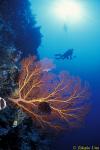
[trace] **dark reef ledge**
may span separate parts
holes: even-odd
[[[31,9],[30,8],[30,4],[29,0],[0,0],[0,51],[2,50],[4,51],[5,49],[10,50],[13,48],[14,49],[22,51],[23,55],[23,57],[30,55],[28,54],[33,54],[38,55],[38,54],[37,50],[41,43],[41,38],[42,36],[40,32],[40,27],[37,26],[37,23],[35,19],[35,15],[32,15]]]
[[[37,50],[41,43],[41,38],[42,36],[40,32],[40,27],[37,27],[35,19],[35,16],[32,15],[30,8],[30,4],[28,0],[0,0],[0,97],[2,97],[6,100],[7,104],[7,106],[5,109],[0,111],[0,150],[49,150],[51,149],[50,145],[51,141],[51,139],[48,135],[48,134],[43,132],[40,127],[36,128],[31,118],[25,117],[25,119],[20,122],[18,126],[13,126],[13,124],[16,119],[16,113],[18,117],[18,110],[17,108],[15,109],[12,104],[10,104],[8,97],[11,93],[17,86],[17,80],[19,68],[18,63],[19,65],[19,59],[17,60],[18,55],[20,50],[22,52],[21,59],[28,56],[29,54],[38,56],[38,52]]]

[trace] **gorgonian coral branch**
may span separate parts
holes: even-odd
[[[88,89],[88,85],[86,83],[82,86],[81,80],[79,78],[70,76],[67,72],[62,72],[58,75],[54,74],[50,70],[55,67],[50,59],[45,59],[41,61],[36,61],[36,59],[33,55],[29,57],[24,59],[21,64],[22,65],[22,69],[20,73],[19,80],[19,86],[17,94],[17,98],[12,96],[10,99],[11,101],[21,108],[26,112],[36,121],[43,127],[48,126],[56,128],[64,127],[71,127],[69,126],[75,127],[77,122],[80,122],[82,119],[86,114],[88,109],[88,105],[86,100],[88,97],[89,93]]]

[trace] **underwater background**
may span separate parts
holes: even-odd
[[[82,7],[83,13],[80,20],[68,19],[68,20],[60,16],[59,12],[58,15],[53,12],[55,4],[58,4],[62,2],[61,0],[20,0],[0,0],[0,65],[4,67],[3,71],[6,70],[3,75],[9,80],[9,83],[0,88],[0,96],[7,99],[8,93],[11,93],[16,86],[16,72],[18,73],[19,68],[19,59],[22,59],[28,56],[29,54],[38,56],[38,59],[48,58],[52,59],[56,67],[57,72],[64,70],[68,71],[71,75],[78,76],[83,80],[81,81],[87,81],[89,84],[91,94],[90,98],[91,108],[88,114],[83,123],[81,128],[65,131],[57,135],[53,142],[53,148],[49,147],[50,141],[53,135],[48,138],[48,133],[45,134],[41,133],[40,128],[38,129],[31,128],[34,126],[31,119],[30,120],[26,118],[19,126],[12,129],[11,125],[16,117],[17,108],[15,109],[7,102],[8,107],[0,111],[0,150],[53,150],[73,150],[73,146],[82,146],[99,146],[99,150],[100,148],[100,107],[99,109],[100,103],[100,0],[73,0],[74,2],[79,4]],[[63,60],[55,59],[55,54],[63,54],[67,50],[72,48],[74,49],[74,56],[71,60],[65,59]],[[7,69],[5,69],[5,64],[7,65],[7,68],[18,68],[13,70],[13,74],[10,70],[9,79],[7,75]],[[2,74],[2,70],[0,67],[0,75]],[[10,58],[11,59],[7,58],[9,53]],[[0,80],[0,87],[2,84]],[[21,51],[23,53],[17,53]],[[0,77],[1,81],[2,79],[1,75]],[[12,85],[9,90],[9,88],[12,83]],[[17,58],[18,60],[14,60]]]
[[[99,109],[100,103],[100,27],[100,1],[98,0],[80,0],[78,1],[82,6],[84,9],[84,14],[80,22],[67,22],[67,18],[65,22],[63,20],[51,15],[52,7],[52,3],[55,1],[43,0],[42,1],[42,3],[38,0],[37,1],[31,0],[32,5],[31,9],[35,12],[36,12],[38,25],[41,25],[41,31],[43,35],[43,37],[41,45],[38,50],[39,53],[41,58],[46,57],[53,59],[57,67],[56,69],[61,70],[65,70],[69,71],[72,75],[75,75],[80,76],[81,79],[89,82],[91,91],[91,98],[92,107],[90,112],[82,128],[71,132],[67,132],[63,135],[62,136],[60,135],[55,145],[57,150],[60,149],[64,150],[69,149],[67,150],[72,149],[73,144],[74,145],[84,145],[88,146],[95,145],[100,146],[100,116],[99,118],[100,111],[100,107]],[[72,60],[55,60],[54,55],[58,53],[64,53],[68,48],[72,48],[75,49],[74,54],[77,57]],[[66,25],[66,28],[64,28],[64,25]],[[57,1],[58,4],[60,0]]]

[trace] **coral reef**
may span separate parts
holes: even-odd
[[[88,84],[85,83],[83,87],[79,78],[70,76],[67,72],[62,72],[58,75],[55,74],[51,72],[45,71],[51,68],[53,68],[53,63],[49,61],[47,61],[47,59],[45,64],[44,61],[36,61],[36,57],[34,56],[30,56],[30,57],[23,59],[22,63],[21,64],[21,69],[18,82],[18,88],[16,97],[13,96],[9,98],[9,100],[29,114],[33,119],[36,122],[42,127],[48,126],[51,127],[58,129],[64,127],[76,127],[78,121],[79,124],[83,118],[86,114],[88,109],[88,105],[86,99],[87,99],[89,95]]]
[[[81,87],[81,82],[79,78],[73,77],[67,73],[63,72],[57,75],[50,71],[55,67],[51,61],[47,59],[41,60],[43,61],[38,61],[36,57],[30,57],[23,59],[21,67],[19,61],[26,56],[30,54],[38,56],[37,50],[41,42],[40,27],[36,26],[35,16],[31,15],[30,4],[28,0],[0,0],[0,97],[5,100],[6,104],[5,109],[1,109],[0,114],[0,150],[49,150],[54,148],[51,148],[51,144],[54,134],[49,133],[51,127],[58,129],[59,128],[63,128],[76,127],[77,123],[80,123],[87,112],[88,108],[87,100],[88,94],[88,88],[87,84]],[[49,128],[48,132],[45,128]]]
[[[22,57],[28,56],[30,54],[38,55],[37,50],[41,43],[41,36],[42,38],[40,31],[40,27],[39,27],[35,24],[37,23],[35,19],[35,15],[33,16],[30,8],[30,4],[29,0],[0,0],[0,46],[2,42],[3,47],[6,47],[7,51],[10,47],[14,47],[17,51],[18,50],[22,51]],[[1,50],[1,45],[0,48]]]
[[[5,60],[5,63],[1,67],[0,72],[2,84],[0,82],[0,87],[2,87],[0,95],[5,99],[7,103],[7,107],[0,112],[0,148],[4,150],[12,149],[19,150],[29,150],[33,149],[40,150],[38,149],[47,150],[53,149],[53,146],[51,149],[52,138],[56,136],[51,133],[50,126],[54,128],[54,129],[76,127],[80,124],[83,118],[87,113],[88,109],[88,105],[87,100],[89,93],[87,84],[81,85],[81,82],[79,78],[70,76],[67,72],[63,72],[58,75],[50,71],[56,67],[51,60],[47,59],[41,60],[39,62],[35,56],[31,56],[22,60],[20,69],[14,64],[10,58],[12,53],[10,53],[9,62],[11,63],[7,64]],[[5,76],[1,76],[3,71],[4,71]],[[7,81],[5,87],[5,81]],[[50,135],[51,134],[51,137],[47,137]],[[9,90],[10,87],[10,92]]]
[[[10,51],[9,54],[7,51],[6,54],[8,56],[5,56],[5,59],[2,58],[4,58],[3,55],[0,55],[0,59],[2,60],[5,60],[0,64],[0,96],[5,98],[6,97],[14,90],[15,87],[16,89],[17,83],[17,79],[19,70],[18,66],[13,62],[15,61],[12,61],[12,59],[10,55]]]
[[[1,88],[0,92],[0,96],[4,99],[6,103],[6,107],[5,109],[1,109],[0,114],[0,150],[10,150],[8,149],[15,150],[25,150],[30,149],[28,150],[34,149],[38,150],[40,149],[45,150],[49,150],[51,146],[51,142],[50,142],[52,138],[48,137],[48,135],[47,133],[46,135],[44,130],[42,133],[40,125],[39,127],[35,126],[31,120],[31,118],[26,115],[22,110],[17,107],[13,107],[13,105],[9,102],[8,98],[12,93],[13,97],[14,98],[18,98],[18,79],[20,68],[14,63],[15,61],[12,62],[13,55],[10,55],[14,53],[7,53],[7,56],[11,56],[9,57],[9,63],[7,63],[8,58],[7,60],[6,58],[4,64],[2,62],[2,65],[0,69],[0,78],[1,76],[0,84],[0,88]],[[19,143],[16,143],[17,142]]]
[[[26,115],[23,113],[21,113],[21,109],[19,112],[19,109],[14,107],[9,103],[8,98],[12,92],[16,89],[18,85],[17,84],[19,73],[20,67],[19,62],[24,56],[28,56],[29,54],[33,54],[38,56],[37,48],[38,48],[41,42],[41,36],[40,29],[41,28],[36,25],[35,16],[33,16],[30,9],[30,5],[29,0],[0,0],[0,97],[2,97],[6,102],[6,108],[0,111],[0,150],[11,150],[15,149],[19,150],[19,148],[21,143],[22,147],[21,149],[25,149],[24,145],[27,145],[27,141],[31,139],[32,133],[29,137],[27,136],[25,140],[23,139],[22,145],[21,142],[20,144],[20,135],[16,135],[16,131],[20,131],[21,136],[24,137],[26,133],[28,134],[29,130],[26,131],[26,125],[28,129],[29,127],[29,126],[34,129],[34,127],[32,124],[28,125],[30,118],[27,119]],[[24,125],[23,118],[27,122],[24,127]],[[19,143],[14,142],[18,140]],[[39,135],[38,130],[37,133]],[[27,146],[30,147],[31,150],[31,146]],[[34,145],[34,149],[36,149],[35,147]],[[13,142],[15,145],[14,147]]]
[[[51,138],[53,136],[49,134],[49,135],[45,132],[41,131],[40,128],[36,128],[33,123],[32,120],[28,118],[29,119],[24,120],[22,124],[21,124],[15,128],[7,129],[9,130],[5,131],[9,133],[4,133],[6,134],[2,136],[2,141],[0,141],[0,148],[1,148],[0,150],[10,150],[8,149],[13,150],[48,150],[52,149],[53,150],[53,148],[51,148],[51,140],[52,142]]]

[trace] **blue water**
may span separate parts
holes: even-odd
[[[69,71],[72,75],[77,75],[84,80],[88,81],[90,85],[91,91],[91,99],[92,107],[90,112],[86,119],[84,124],[82,128],[70,132],[66,132],[64,135],[60,135],[56,141],[55,145],[57,150],[71,150],[73,145],[87,145],[85,146],[91,145],[100,146],[100,107],[99,109],[100,103],[100,0],[73,0],[77,3],[78,1],[83,8],[83,15],[81,19],[81,21],[71,22],[71,23],[66,20],[64,21],[57,18],[53,15],[51,15],[52,13],[53,5],[52,5],[55,0],[41,0],[43,1],[37,0],[31,0],[31,8],[34,14],[36,14],[36,19],[38,23],[39,24],[36,24],[41,26],[41,33],[43,34],[42,43],[38,50],[41,59],[45,57],[47,57],[53,59],[55,64],[56,64],[57,70],[65,70]],[[71,48],[75,49],[74,54],[77,57],[70,61],[68,60],[55,60],[54,55],[57,53],[63,53],[66,49]],[[56,1],[59,3],[60,0]]]

